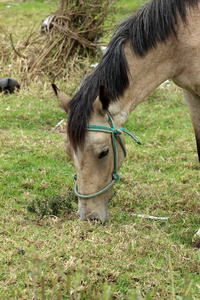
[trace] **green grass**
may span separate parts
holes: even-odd
[[[129,17],[133,12],[134,11],[139,7],[143,5],[143,4],[147,2],[148,1],[142,0],[134,0],[136,1],[128,0],[124,1],[120,0],[117,2],[119,5],[119,11],[123,18],[126,16]]]
[[[54,217],[37,215],[28,211],[27,208],[35,198],[44,202],[46,198],[52,199],[58,195],[71,201],[74,169],[63,149],[63,133],[55,130],[55,126],[65,115],[59,108],[50,90],[42,95],[36,90],[31,92],[21,90],[18,94],[1,96],[1,133],[0,178],[1,250],[0,258],[1,264],[1,298],[10,299],[30,299],[35,291],[40,299],[44,293],[47,300],[53,294],[53,299],[68,299],[70,292],[75,300],[81,292],[83,299],[102,299],[103,289],[108,298],[123,299],[135,291],[146,297],[151,291],[153,299],[172,299],[172,273],[174,280],[174,292],[178,297],[188,293],[188,299],[199,299],[199,272],[200,260],[199,253],[191,249],[194,242],[193,235],[199,227],[199,168],[192,126],[180,91],[172,84],[168,90],[158,89],[149,97],[148,101],[140,105],[130,116],[126,127],[136,133],[142,142],[140,147],[126,137],[128,156],[120,171],[121,179],[115,188],[115,193],[109,205],[109,222],[103,227],[98,224],[80,222],[75,212],[77,204],[73,202],[71,212]],[[138,218],[132,215],[134,213],[151,214],[155,216],[166,216],[171,218],[164,222]],[[25,247],[26,257],[20,251],[21,247]],[[169,269],[169,256],[171,259],[173,271]],[[65,287],[68,281],[68,291]]]
[[[48,17],[51,12],[57,8],[56,1],[34,0],[36,1],[20,1],[16,0],[14,1],[10,1],[0,2],[0,17],[1,25],[4,29],[8,25],[4,21],[5,19],[9,20],[9,27],[13,29],[13,31],[17,36],[21,36],[24,31],[25,33],[27,29],[35,24],[40,25],[42,21],[42,19]]]
[[[0,263],[0,299],[149,299],[200,299],[200,252],[191,248],[195,241],[194,234],[199,228],[200,218],[199,193],[200,189],[199,178],[200,172],[193,130],[189,115],[180,90],[173,84],[167,89],[159,88],[129,116],[126,128],[134,132],[142,143],[141,147],[137,145],[127,136],[127,157],[120,171],[121,179],[116,185],[109,207],[109,220],[104,227],[97,222],[81,222],[76,214],[77,203],[72,190],[74,184],[73,175],[76,171],[64,150],[64,136],[66,123],[56,130],[56,124],[67,117],[58,105],[47,78],[29,78],[28,85],[22,84],[21,92],[10,95],[0,95]],[[67,80],[64,78],[56,84],[72,95],[82,77],[82,73],[77,69]],[[165,221],[157,221],[136,217],[134,213],[165,217],[170,217]],[[40,2],[20,2],[20,5],[30,6]],[[131,4],[136,2],[126,1],[128,10],[134,8]],[[60,210],[54,203],[60,203]]]

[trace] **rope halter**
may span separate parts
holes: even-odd
[[[78,191],[78,185],[76,181],[75,188],[75,193],[79,198],[86,199],[93,198],[103,193],[109,189],[112,185],[120,179],[120,177],[118,173],[117,172],[117,159],[118,161],[117,150],[116,140],[117,138],[123,150],[125,158],[126,156],[126,151],[125,146],[122,141],[120,136],[123,132],[127,134],[132,138],[134,139],[134,141],[141,145],[140,141],[129,131],[127,129],[123,128],[117,129],[119,128],[115,127],[112,119],[108,112],[107,113],[109,121],[111,125],[111,127],[98,125],[88,125],[86,129],[89,131],[92,131],[110,133],[112,136],[114,152],[114,171],[112,175],[112,179],[111,182],[98,192],[88,195],[80,194]],[[77,180],[77,175],[75,174],[73,179]]]

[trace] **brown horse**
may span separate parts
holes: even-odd
[[[81,219],[92,218],[98,218],[104,223],[108,216],[108,203],[112,190],[114,182],[118,180],[117,171],[124,161],[124,141],[122,129],[131,111],[135,109],[156,87],[169,78],[176,84],[183,89],[183,94],[190,113],[196,137],[198,154],[200,159],[200,40],[199,35],[200,21],[199,0],[152,0],[140,9],[136,14],[125,21],[117,28],[109,44],[105,54],[94,71],[87,76],[78,91],[71,100],[53,84],[53,88],[63,108],[69,115],[67,128],[66,151],[73,160],[77,175],[76,193],[79,197],[79,214]]]

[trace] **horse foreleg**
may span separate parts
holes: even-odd
[[[191,93],[186,90],[183,90],[183,94],[189,111],[194,129],[196,139],[197,149],[199,160],[200,163],[200,96]]]
[[[197,149],[199,160],[200,162],[200,96],[191,93],[185,90],[183,90],[183,93],[187,106],[188,107],[191,118],[194,129],[195,135],[196,137]],[[195,245],[194,244],[194,248],[200,248],[200,237],[199,239]]]

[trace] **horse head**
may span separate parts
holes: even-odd
[[[101,85],[99,90],[99,94],[94,102],[92,112],[86,130],[84,142],[81,146],[74,149],[68,134],[66,135],[65,144],[65,150],[72,160],[76,170],[76,178],[77,182],[75,186],[75,192],[79,198],[78,210],[81,220],[92,219],[100,219],[102,223],[105,223],[108,218],[108,202],[113,189],[113,185],[119,178],[118,171],[124,161],[125,151],[123,132],[119,129],[123,122],[120,118],[116,118],[116,108],[114,104],[110,105],[109,96],[109,91],[105,86]],[[69,106],[70,98],[61,91],[53,84],[52,86],[61,106],[66,112],[68,114],[70,113]]]

